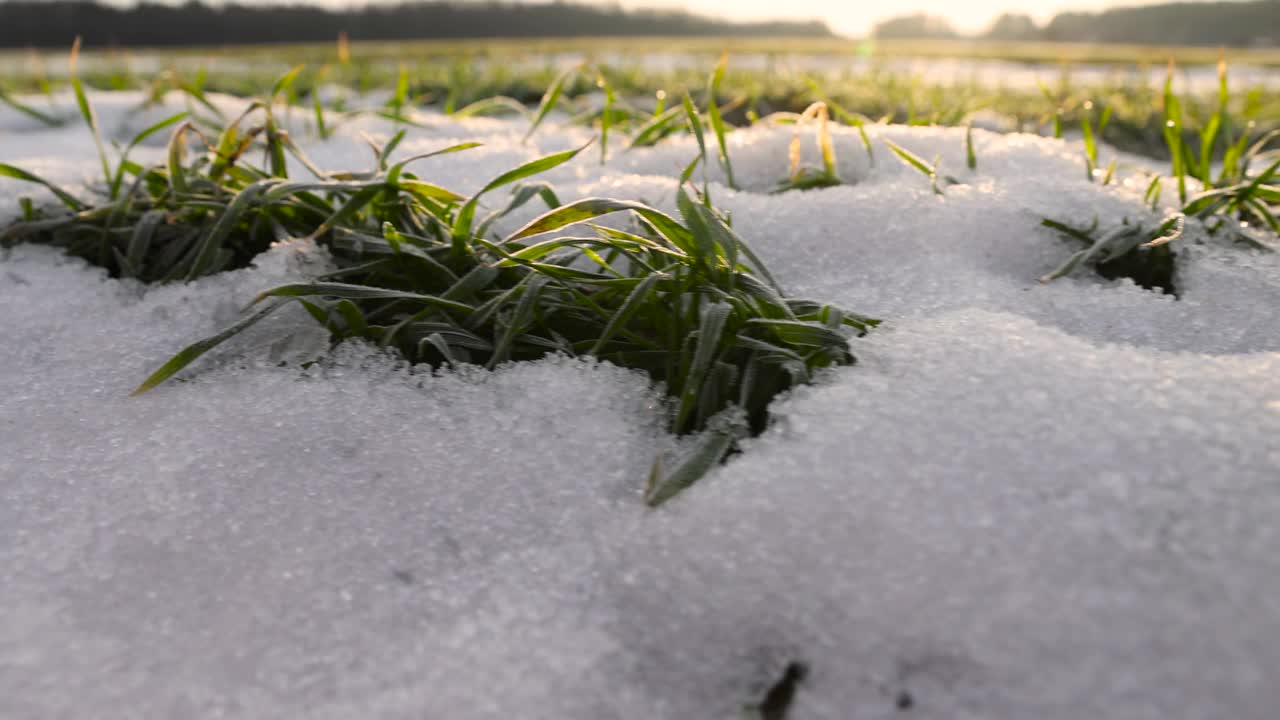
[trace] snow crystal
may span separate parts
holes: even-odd
[[[126,393],[177,348],[232,321],[258,290],[328,268],[324,251],[301,243],[275,247],[252,267],[165,288],[118,281],[48,248],[15,247],[0,262],[0,700],[0,717],[741,718],[794,663],[806,666],[789,718],[1271,718],[1280,702],[1280,533],[1280,269],[1274,256],[1224,245],[1192,222],[1179,244],[1178,299],[1083,273],[1042,286],[1036,280],[1076,249],[1039,224],[1044,217],[1105,227],[1153,218],[1136,168],[1108,187],[1086,181],[1079,143],[974,131],[978,170],[965,167],[963,130],[872,127],[873,163],[855,131],[836,130],[841,188],[768,195],[786,173],[791,127],[734,131],[730,150],[741,191],[708,169],[712,195],[789,291],[885,318],[886,324],[853,347],[860,360],[774,402],[772,427],[702,482],[656,512],[644,508],[640,493],[651,462],[681,446],[664,432],[662,394],[639,372],[562,356],[485,371],[429,372],[357,342],[334,349],[304,312],[281,312],[167,385],[136,399]],[[470,192],[517,163],[589,140],[586,131],[548,126],[523,145],[523,124],[422,114],[400,156],[479,138],[484,148],[414,166],[431,181]],[[675,139],[600,161],[595,149],[547,175],[563,200],[602,194],[673,206],[676,176],[695,150],[691,139]],[[97,162],[83,127],[34,130],[0,110],[0,158],[85,189]],[[370,157],[358,134],[390,135],[389,123],[366,116],[339,125],[333,139],[303,143],[323,168],[365,167]],[[96,96],[103,127],[122,138],[140,124],[137,95]],[[931,159],[959,181],[937,197],[926,178],[888,153],[884,138]],[[28,186],[0,179],[0,217],[8,219]],[[818,162],[806,135],[805,163]]]

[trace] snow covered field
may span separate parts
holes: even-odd
[[[833,80],[887,75],[927,85],[983,87],[1036,92],[1041,85],[1058,83],[1065,73],[1076,86],[1091,87],[1108,84],[1159,87],[1165,79],[1164,59],[1144,67],[1095,62],[1077,62],[1067,66],[1060,62],[943,57],[869,57],[852,55],[811,53],[795,50],[786,53],[734,52],[734,69],[778,73],[810,73]],[[113,53],[87,55],[84,67],[107,71],[119,68],[141,76],[153,76],[170,68],[190,74],[202,68],[214,74],[238,75],[252,72],[279,75],[291,70],[292,62],[266,56],[251,60],[238,57],[207,57],[195,54],[134,52],[123,58]],[[572,49],[549,54],[541,48],[532,62],[566,69],[590,62],[647,73],[667,73],[706,67],[720,51],[697,53],[682,49],[639,49],[610,50],[607,44],[587,52]],[[1280,89],[1280,74],[1272,67],[1243,60],[1232,62],[1229,82],[1233,91],[1242,93],[1257,88]],[[19,77],[33,72],[53,78],[65,77],[66,67],[56,55],[34,66],[31,54],[0,53],[0,72]],[[1218,86],[1217,70],[1211,63],[1179,67],[1174,84],[1180,93],[1214,94]],[[473,72],[487,72],[515,62],[530,64],[530,56],[472,60]],[[392,56],[381,59],[380,65],[394,72],[403,58]]]
[[[963,129],[873,127],[874,165],[852,129],[835,131],[843,187],[768,196],[786,172],[790,129],[756,127],[729,136],[740,193],[712,182],[712,195],[789,291],[886,319],[882,327],[852,345],[859,361],[775,402],[773,426],[720,469],[657,511],[640,499],[651,462],[685,443],[664,433],[659,393],[641,373],[570,357],[432,375],[363,345],[341,346],[330,364],[300,366],[324,348],[324,332],[301,311],[277,316],[167,385],[136,399],[127,393],[177,349],[230,323],[260,289],[326,269],[325,252],[302,244],[276,247],[255,266],[184,285],[148,287],[118,280],[47,248],[17,247],[0,258],[0,718],[744,718],[793,662],[808,667],[787,718],[1271,719],[1280,696],[1280,259],[1220,243],[1192,224],[1177,246],[1179,299],[1082,271],[1044,286],[1035,281],[1077,249],[1040,225],[1043,217],[1109,226],[1151,218],[1137,173],[1110,187],[1085,181],[1081,146],[1039,137],[975,132],[978,171],[965,170]],[[485,146],[418,168],[431,181],[467,192],[524,160],[586,142],[587,129],[548,127],[521,145],[524,124],[427,116],[399,150],[405,155],[474,139]],[[546,175],[564,201],[598,194],[672,207],[678,174],[696,150],[687,137],[599,162],[586,154]],[[0,159],[67,183],[90,178],[98,162],[83,126],[44,131],[8,111],[0,114]],[[370,160],[357,131],[388,135],[390,123],[368,118],[306,149],[326,169],[366,168]],[[166,113],[132,114],[140,95],[95,95],[105,130],[123,140]],[[887,137],[961,179],[941,197],[881,144]],[[33,187],[0,179],[0,224]]]

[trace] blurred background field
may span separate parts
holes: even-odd
[[[1166,159],[1162,90],[1168,76],[1185,103],[1187,132],[1197,131],[1218,106],[1219,62],[1225,63],[1233,115],[1257,123],[1261,135],[1280,119],[1280,50],[1061,43],[994,43],[971,40],[911,39],[640,37],[634,38],[498,39],[297,43],[197,48],[87,49],[78,70],[87,87],[106,90],[143,90],[155,95],[176,88],[254,97],[267,91],[281,75],[297,65],[303,68],[288,92],[291,103],[311,107],[316,97],[335,110],[386,103],[403,78],[410,106],[455,112],[489,98],[504,97],[533,108],[560,73],[579,66],[593,69],[576,75],[564,88],[564,103],[586,109],[606,84],[617,96],[620,122],[661,113],[664,101],[705,90],[707,73],[723,53],[730,59],[716,102],[726,107],[725,121],[735,126],[778,112],[799,112],[819,99],[875,122],[953,126],[971,123],[989,130],[1053,133],[1056,121],[1068,133],[1078,130],[1085,113],[1110,115],[1102,139],[1123,150]],[[25,104],[53,117],[69,116],[75,109],[55,99],[67,83],[66,48],[9,50],[0,55],[0,90],[5,97],[26,96]],[[509,112],[512,108],[492,104],[483,113]]]

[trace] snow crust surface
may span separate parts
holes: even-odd
[[[116,279],[47,248],[15,247],[0,260],[0,718],[742,718],[792,662],[808,666],[788,718],[1274,718],[1280,692],[1280,268],[1274,255],[1223,245],[1193,226],[1179,246],[1179,299],[1081,273],[1044,286],[1035,281],[1076,249],[1039,225],[1043,217],[1104,226],[1151,218],[1136,160],[1112,187],[1086,181],[1079,144],[975,131],[978,171],[965,169],[963,130],[874,127],[872,163],[854,132],[836,132],[842,188],[767,195],[785,173],[791,128],[739,130],[729,137],[740,192],[712,172],[712,195],[789,291],[886,319],[884,326],[853,345],[860,361],[774,402],[772,427],[709,477],[657,512],[644,508],[641,491],[652,460],[684,446],[664,433],[661,394],[642,374],[585,359],[555,358],[497,369],[432,373],[356,343],[305,369],[300,363],[326,351],[326,337],[303,312],[282,313],[175,381],[137,399],[127,392],[176,349],[230,323],[257,290],[324,271],[325,252],[302,244],[276,247],[253,267],[182,285],[148,288]],[[523,161],[588,141],[585,130],[549,127],[525,146],[517,123],[425,115],[399,151],[405,155],[473,139],[486,145],[454,160],[414,166],[431,181],[466,193]],[[689,139],[599,160],[585,156],[547,175],[564,201],[598,194],[673,206],[677,175],[696,150]],[[0,159],[75,186],[91,181],[97,158],[84,128],[41,130],[0,112]],[[370,161],[357,133],[390,134],[386,122],[360,118],[306,149],[326,169],[364,168]],[[94,98],[104,129],[123,140],[175,108],[135,111],[141,96],[119,93]],[[887,138],[931,158],[962,182],[939,197],[880,142]],[[30,186],[0,178],[0,222],[7,221]]]

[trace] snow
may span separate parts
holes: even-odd
[[[487,371],[430,372],[353,343],[304,368],[326,343],[304,312],[281,313],[175,381],[137,399],[126,393],[178,347],[228,324],[257,290],[327,268],[324,251],[301,244],[276,247],[253,267],[187,284],[144,289],[42,247],[15,247],[0,264],[0,717],[633,718],[741,718],[792,661],[808,665],[789,718],[1271,718],[1280,699],[1280,533],[1280,269],[1275,256],[1221,244],[1193,223],[1180,248],[1179,299],[1081,273],[1044,286],[1035,281],[1076,249],[1038,224],[1045,215],[1082,224],[1152,219],[1138,160],[1110,187],[1086,181],[1080,144],[975,131],[978,171],[965,168],[963,130],[873,128],[874,166],[853,131],[835,136],[844,188],[764,195],[785,173],[789,127],[733,132],[731,154],[744,191],[726,189],[713,169],[711,192],[789,291],[885,318],[885,326],[853,345],[860,361],[774,402],[772,427],[726,465],[656,512],[640,500],[649,464],[683,445],[663,432],[660,392],[638,373],[588,360],[554,358]],[[401,154],[479,138],[484,148],[414,166],[435,183],[468,191],[524,160],[586,142],[588,132],[548,125],[526,146],[516,123],[423,116]],[[563,200],[603,194],[672,206],[676,176],[695,150],[690,139],[599,161],[596,147],[548,175]],[[97,159],[83,127],[40,131],[0,112],[0,159],[64,182],[91,180]],[[359,118],[322,143],[294,131],[321,166],[348,169],[370,162],[356,133],[390,134],[385,121]],[[941,197],[886,150],[888,137],[961,179]],[[93,98],[108,134],[127,141],[139,95],[105,94]],[[8,216],[31,187],[0,179],[0,216]]]

